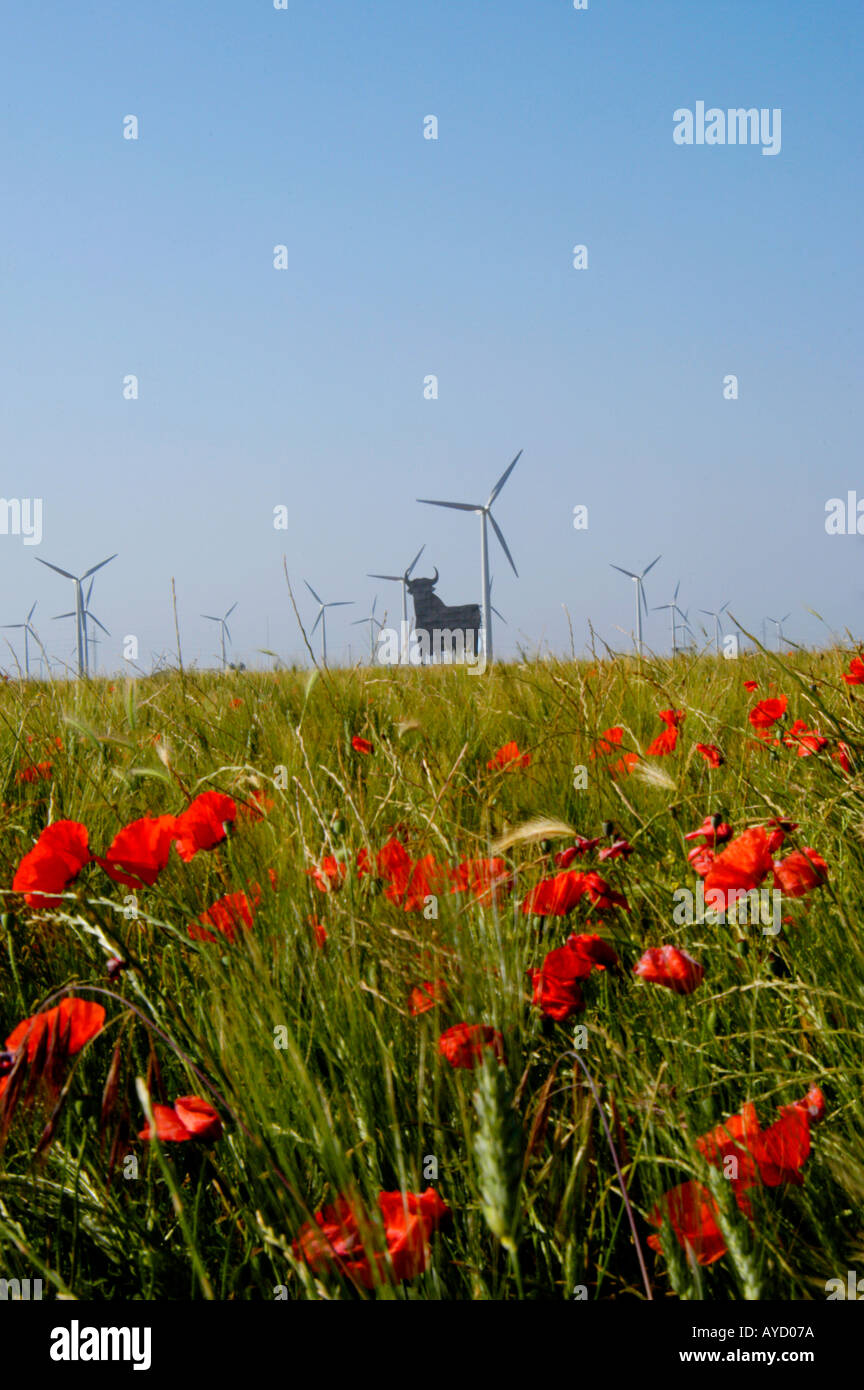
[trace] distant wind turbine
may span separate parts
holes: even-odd
[[[32,605],[25,622],[2,625],[7,629],[23,629],[24,635],[25,678],[29,679],[30,675],[29,652],[29,639],[31,635],[43,651],[39,637],[32,625],[32,617],[38,601]]]
[[[680,588],[680,579],[676,584],[672,601],[668,603],[654,606],[654,611],[668,610],[670,614],[672,649],[673,659],[677,654],[677,630],[676,615],[680,616],[685,626],[687,622],[687,616],[679,607],[677,601]]]
[[[239,604],[237,601],[231,606],[222,617],[211,615],[202,614],[201,616],[208,620],[216,622],[220,625],[220,642],[222,667],[223,671],[227,670],[228,664],[227,659],[226,638],[231,641],[230,629],[228,627],[227,620]]]
[[[377,596],[376,594],[369,615],[360,619],[352,621],[351,625],[361,625],[369,622],[370,646],[370,659],[374,662],[376,646],[377,641],[375,631],[376,625],[380,632],[383,625],[381,621],[376,618]]]
[[[492,506],[519,460],[524,451],[520,450],[492,489],[486,504],[469,504],[431,499],[416,499],[423,504],[441,506],[447,508],[471,512],[479,515],[481,519],[481,571],[484,647],[486,659],[491,663],[493,656],[491,588],[488,547],[488,523],[490,523],[509,562],[514,573],[518,578],[518,572],[503,535],[491,511]]]
[[[327,663],[326,632],[326,609],[335,606],[352,606],[354,601],[336,601],[324,602],[308,582],[304,580],[306,586],[319,605],[319,611],[310,633],[310,637],[321,622],[322,634],[322,643],[321,647],[322,665],[326,667]]]
[[[76,621],[76,636],[78,671],[78,678],[85,678],[89,673],[87,630],[87,618],[89,617],[101,627],[103,626],[93,615],[88,613],[82,587],[83,581],[93,575],[116,557],[116,553],[89,569],[82,576],[77,576],[39,557],[34,557],[42,564],[74,582],[76,603],[75,609],[58,617],[74,617]]]
[[[778,650],[781,650],[784,638],[782,624],[790,617],[790,613],[788,613],[779,619],[774,618],[769,615],[766,615],[768,621],[775,625],[776,631]]]
[[[425,548],[425,543],[402,575],[380,574],[370,574],[366,576],[399,583],[402,587],[402,626],[400,638],[400,664],[406,664],[409,659],[408,650],[409,646],[408,617],[407,601],[408,597],[408,581]]]
[[[730,601],[728,601],[717,610],[699,610],[701,613],[714,618],[714,635],[715,649],[719,654],[720,648],[720,640],[722,633],[721,615],[728,607]]]
[[[647,574],[662,557],[658,555],[639,575],[614,564],[610,566],[629,577],[634,583],[636,587],[636,644],[637,652],[641,656],[643,652],[642,617],[642,609],[647,615],[648,609],[644,591],[644,579]]]

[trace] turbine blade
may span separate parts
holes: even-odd
[[[323,602],[320,597],[308,582],[308,581],[303,580],[310,592],[319,604]]]
[[[647,574],[662,557],[663,556],[659,555],[651,562],[641,574],[640,578],[643,579]]]
[[[106,635],[110,635],[107,628],[91,613],[85,609],[85,616],[96,624]]]
[[[36,601],[32,606],[30,611],[27,616],[27,622],[30,622],[33,614],[37,605],[38,601]]]
[[[418,502],[429,505],[435,505],[443,507],[471,512],[482,512],[484,509],[483,505],[465,504],[453,502],[429,499],[416,499]]]
[[[516,577],[518,577],[518,572],[503,535],[494,517],[491,512],[487,512],[489,521],[492,526]]]
[[[405,576],[401,575],[369,574],[367,574],[367,577],[374,577],[383,580],[387,580],[397,582],[403,582]]]
[[[221,619],[212,615],[201,614],[201,616],[209,620],[217,622],[221,622]]]
[[[229,609],[224,616],[226,620],[230,615],[231,615],[238,605],[238,600]]]
[[[64,619],[77,616],[76,610],[72,610],[72,611],[58,615],[54,615],[54,620]]]
[[[413,570],[425,549],[425,543],[421,547],[411,564],[407,569],[404,576],[405,580],[409,578]]]
[[[639,576],[623,568],[613,564],[610,564],[611,567],[628,576],[631,580],[638,581]]]
[[[323,606],[319,611],[314,624],[310,632],[310,636],[313,635],[318,625],[322,618],[324,611]]]
[[[492,605],[491,610],[499,619],[507,625],[507,621],[500,612],[497,608]]]
[[[34,557],[39,562],[66,577],[74,580],[76,577],[69,572],[51,563],[46,561],[40,557]]]
[[[118,553],[115,553],[106,559],[86,571],[80,578],[82,581],[106,565],[115,558],[116,558]]]
[[[489,497],[487,504],[487,508],[491,507],[493,503],[501,491],[507,480],[521,457],[523,450],[520,450],[495,485]]]

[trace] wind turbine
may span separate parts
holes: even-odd
[[[2,625],[7,629],[23,629],[24,633],[25,678],[29,679],[30,674],[29,657],[29,639],[31,635],[41,648],[41,642],[31,622],[33,614],[38,601],[32,605],[25,622],[21,623]]]
[[[719,654],[720,648],[720,638],[722,634],[722,626],[720,620],[722,614],[728,608],[729,600],[718,610],[699,610],[701,613],[714,618],[714,633],[715,649]]]
[[[672,654],[673,660],[677,654],[677,633],[676,614],[680,617],[686,627],[687,621],[687,616],[679,607],[677,601],[680,588],[680,579],[676,584],[673,596],[673,600],[669,603],[654,606],[654,611],[666,610],[670,611],[672,647]]]
[[[326,635],[326,609],[335,606],[352,606],[354,601],[332,601],[325,603],[308,582],[303,580],[307,587],[319,605],[319,611],[310,633],[311,638],[320,621],[322,628],[322,665],[326,666],[327,662]]]
[[[408,660],[408,612],[407,608],[408,590],[407,585],[411,575],[425,548],[425,543],[402,575],[369,574],[366,576],[400,583],[402,587],[402,625],[400,643],[400,664],[406,664]]]
[[[490,523],[517,578],[518,572],[503,535],[491,511],[493,504],[522,455],[523,450],[520,450],[492,489],[486,504],[469,504],[431,499],[416,499],[424,504],[471,512],[479,515],[481,519],[481,581],[482,585],[484,649],[486,660],[491,663],[493,659],[491,588],[488,547],[488,523]]]
[[[642,625],[642,609],[647,614],[648,610],[645,598],[643,581],[646,575],[662,557],[658,555],[639,575],[635,573],[613,564],[609,566],[630,577],[636,587],[636,644],[637,652],[641,657],[643,650]]]
[[[34,557],[39,562],[65,577],[71,579],[75,585],[76,607],[70,613],[56,616],[61,617],[75,617],[78,667],[78,677],[83,678],[89,674],[86,622],[88,616],[102,628],[102,624],[93,615],[88,613],[82,589],[83,581],[93,575],[116,557],[116,553],[92,567],[79,577],[38,557]]]
[[[379,632],[383,625],[381,621],[376,619],[377,594],[374,599],[370,614],[363,618],[352,621],[351,625],[361,625],[369,622],[370,638],[370,659],[374,662],[376,646],[375,627],[377,625]]]
[[[224,672],[227,668],[226,634],[229,641],[231,641],[230,629],[228,627],[227,620],[239,604],[236,601],[226,612],[224,616],[220,617],[203,614],[200,616],[220,624],[220,639],[222,668]]]
[[[768,621],[773,623],[776,627],[778,650],[781,650],[784,636],[782,628],[782,624],[790,617],[790,613],[788,613],[779,619],[774,618],[769,615],[766,615]]]

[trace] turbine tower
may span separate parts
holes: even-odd
[[[75,609],[58,617],[76,617],[76,642],[79,679],[89,675],[87,637],[87,620],[88,616],[101,627],[102,625],[93,615],[88,613],[82,587],[84,581],[117,557],[116,553],[89,569],[82,576],[77,576],[39,557],[33,557],[42,564],[74,582],[75,586]]]
[[[677,631],[676,614],[681,617],[683,624],[687,625],[687,616],[679,607],[677,601],[680,588],[680,579],[675,587],[672,602],[654,606],[654,611],[666,610],[670,612],[672,648],[673,660],[677,654]]]
[[[381,621],[376,618],[377,594],[373,600],[373,604],[370,613],[367,617],[352,621],[351,625],[361,625],[369,622],[370,644],[370,660],[374,664],[376,644],[375,626],[380,630],[383,625]]]
[[[776,629],[778,651],[782,649],[782,645],[784,638],[782,625],[790,616],[789,612],[780,619],[773,618],[770,615],[766,615],[768,621],[774,624]]]
[[[24,635],[25,678],[29,679],[30,675],[29,654],[29,639],[31,635],[43,651],[39,637],[32,625],[32,617],[38,601],[32,605],[25,622],[21,623],[3,625],[5,629],[23,629]]]
[[[629,577],[634,583],[636,587],[635,593],[636,605],[636,648],[639,655],[643,655],[642,610],[647,614],[648,610],[644,592],[644,579],[647,574],[662,557],[658,555],[639,575],[614,564],[609,565]]]
[[[321,647],[322,665],[326,667],[327,663],[326,632],[326,609],[335,606],[352,606],[354,601],[334,601],[324,602],[308,582],[304,580],[306,586],[319,605],[319,611],[310,633],[310,638],[320,622],[321,623],[322,633],[322,643]]]
[[[236,601],[226,612],[222,617],[211,615],[202,614],[201,616],[220,625],[220,642],[222,667],[223,673],[227,668],[226,634],[229,641],[231,641],[230,629],[228,627],[227,620],[238,605]]]
[[[400,637],[400,664],[405,664],[409,661],[408,646],[408,611],[407,607],[408,591],[407,585],[411,575],[425,548],[425,543],[402,575],[369,574],[366,576],[400,583],[402,587],[402,625]]]
[[[718,610],[699,610],[701,613],[714,618],[714,635],[715,649],[719,654],[720,648],[720,638],[722,634],[722,626],[720,620],[722,614],[728,608],[729,600]]]
[[[486,660],[491,663],[493,658],[491,587],[488,546],[488,523],[490,523],[517,578],[518,572],[503,535],[491,511],[491,507],[500,493],[522,454],[520,450],[492,489],[486,504],[469,504],[431,499],[416,499],[423,504],[439,506],[478,514],[481,519],[481,570],[484,649]]]

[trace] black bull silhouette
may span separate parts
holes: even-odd
[[[480,606],[476,603],[457,606],[448,606],[433,592],[439,578],[436,566],[434,578],[416,578],[408,581],[407,586],[413,600],[415,615],[415,631],[428,652],[453,652],[453,638],[443,638],[442,633],[462,634],[465,649],[476,655],[479,651],[482,622]]]

